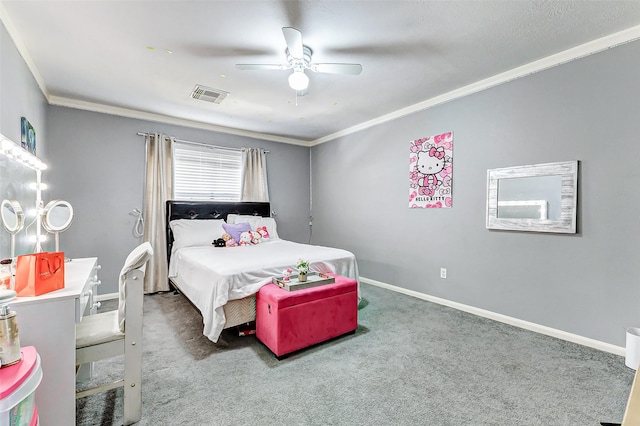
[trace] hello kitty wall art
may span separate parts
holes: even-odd
[[[452,208],[452,203],[453,133],[448,132],[432,136],[414,140],[410,142],[409,163],[409,208]]]

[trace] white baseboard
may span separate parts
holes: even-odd
[[[614,345],[571,333],[515,318],[441,298],[414,291],[360,276],[359,278],[361,282],[390,290],[449,307],[507,324],[542,334],[557,338],[621,356],[625,356],[626,348]]]
[[[117,293],[113,293],[107,294],[97,295],[95,299],[100,302],[109,300],[118,299],[118,293],[116,292]]]

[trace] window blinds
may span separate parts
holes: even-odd
[[[173,182],[174,198],[180,200],[202,200],[241,201],[241,187],[242,155],[239,150],[208,146],[204,144],[196,144],[176,142],[173,149]]]

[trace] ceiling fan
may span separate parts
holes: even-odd
[[[291,88],[297,91],[298,95],[306,95],[309,81],[309,77],[305,74],[305,70],[310,70],[314,72],[338,74],[346,74],[357,75],[362,72],[362,65],[358,64],[344,63],[312,63],[312,51],[310,47],[303,44],[301,32],[297,29],[292,27],[283,27],[282,30],[287,46],[285,50],[287,64],[236,64],[237,68],[243,70],[285,70],[292,69],[293,73],[289,76],[288,81]]]

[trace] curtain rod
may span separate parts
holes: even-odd
[[[226,147],[209,144],[200,142],[189,141],[180,139],[175,139],[176,142],[207,147],[212,148],[217,148],[230,150],[237,151],[242,151],[242,149],[240,148]],[[137,135],[140,136],[145,136],[145,137],[150,135],[150,133],[146,132],[138,132]],[[270,153],[270,151],[266,150],[263,151],[266,153]]]

